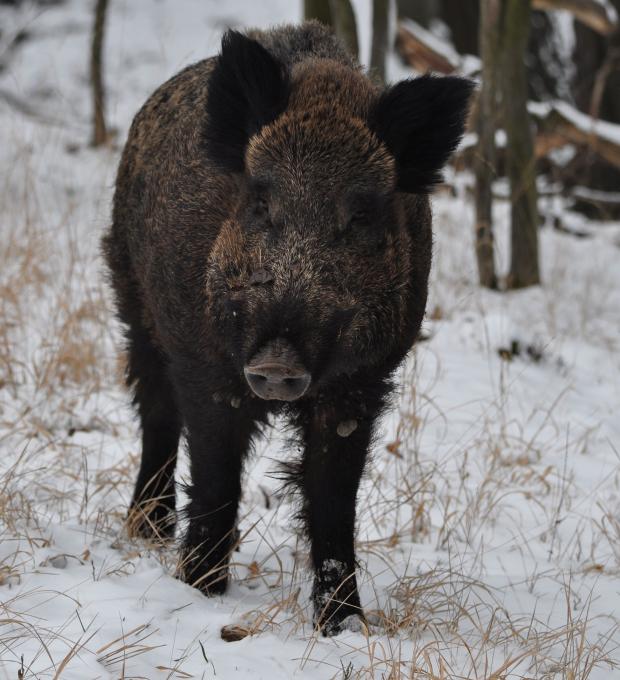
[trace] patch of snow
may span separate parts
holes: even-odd
[[[39,39],[23,42],[0,74],[0,86],[59,124],[25,115],[5,101],[0,102],[3,219],[0,228],[0,594],[2,604],[0,678],[16,678],[23,659],[25,678],[201,677],[327,680],[342,675],[342,656],[360,678],[417,673],[432,675],[444,662],[466,677],[483,677],[513,657],[505,677],[555,677],[571,662],[575,677],[585,677],[584,657],[574,656],[582,641],[592,663],[589,680],[608,680],[620,662],[616,643],[620,612],[620,474],[619,470],[620,342],[620,223],[599,225],[567,211],[561,196],[552,198],[552,207],[565,223],[592,234],[583,240],[547,228],[539,233],[543,286],[502,294],[477,287],[470,174],[455,174],[456,195],[440,192],[434,198],[435,253],[425,331],[430,338],[413,351],[400,372],[395,407],[379,425],[371,462],[359,493],[357,544],[361,601],[376,628],[369,644],[353,635],[322,639],[311,624],[309,553],[290,526],[295,507],[270,474],[276,463],[296,455],[281,428],[267,429],[248,465],[240,514],[241,546],[233,558],[231,588],[225,596],[209,599],[175,578],[176,550],[127,538],[123,523],[137,469],[140,441],[117,359],[122,342],[103,275],[98,240],[108,221],[119,148],[89,149],[90,101],[86,84],[92,3],[69,0],[43,10],[0,8],[0,21],[26,22]],[[288,1],[116,0],[111,4],[105,51],[110,125],[117,128],[120,147],[135,112],[162,81],[190,62],[215,53],[225,26],[263,26],[301,18],[301,3]],[[509,203],[498,199],[494,207],[498,273],[509,269]],[[237,643],[223,641],[220,630],[238,620],[251,632]],[[515,342],[540,349],[541,357],[501,351]],[[187,460],[182,452],[177,481],[187,480]],[[402,73],[390,56],[390,77]]]
[[[595,1],[604,8],[608,18],[610,22],[614,23],[618,23],[618,14],[615,7],[611,4],[610,0],[597,0]]]
[[[350,632],[355,633],[360,633],[366,635],[368,629],[359,615],[353,614],[346,617],[340,624],[341,630]]]
[[[620,125],[598,119],[594,119],[588,115],[579,111],[565,102],[555,102],[554,107],[559,113],[581,130],[587,133],[594,134],[616,145],[620,145]]]

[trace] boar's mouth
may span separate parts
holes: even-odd
[[[266,400],[293,401],[303,396],[311,383],[311,376],[301,362],[294,348],[285,339],[277,338],[263,346],[246,365],[244,369],[245,378],[255,395]]]

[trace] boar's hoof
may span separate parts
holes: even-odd
[[[318,627],[324,637],[333,637],[347,631],[352,632],[360,633],[367,637],[369,636],[369,627],[362,612],[358,611],[354,613],[349,613],[351,612],[346,610],[341,614],[335,613],[327,620],[323,623],[319,622]]]
[[[174,510],[156,502],[152,501],[146,503],[132,503],[129,509],[125,523],[127,530],[128,536],[150,540],[163,541],[170,540],[174,538],[176,524],[176,514]]]
[[[229,572],[228,567],[211,568],[207,565],[203,564],[194,564],[186,557],[184,561],[180,566],[176,576],[189,585],[198,589],[205,595],[209,597],[224,594],[227,589],[229,581]]]
[[[334,559],[327,559],[316,572],[312,597],[314,608],[314,626],[321,630],[323,636],[330,637],[336,635],[345,630],[352,630],[367,631],[367,626],[361,606],[354,573],[346,573],[350,570],[341,562]]]
[[[351,632],[360,633],[366,637],[369,637],[369,627],[363,615],[359,614],[350,614],[339,623],[336,630],[327,636],[333,636],[342,632],[348,631]]]

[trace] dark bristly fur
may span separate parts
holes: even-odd
[[[129,517],[129,528],[142,535],[174,533],[174,469],[181,428],[186,428],[192,481],[188,489],[188,528],[183,540],[182,576],[208,594],[223,592],[227,585],[229,555],[238,538],[235,531],[244,459],[270,412],[281,411],[296,431],[304,449],[294,477],[303,494],[303,517],[310,540],[315,576],[313,594],[316,622],[326,635],[339,632],[352,615],[362,616],[355,577],[354,533],[356,496],[376,420],[392,392],[391,376],[416,339],[424,313],[431,256],[431,216],[427,192],[440,178],[441,167],[461,137],[471,84],[456,78],[406,80],[380,93],[326,28],[314,22],[244,35],[230,31],[224,36],[221,55],[186,68],[156,91],[135,117],[118,171],[112,225],[103,242],[121,321],[125,324],[129,349],[128,384],[133,387],[142,429],[142,460]],[[284,347],[312,380],[302,397],[288,403],[258,399],[244,378],[244,367],[271,346]]]
[[[290,89],[289,75],[281,64],[263,47],[255,41],[235,31],[229,31],[222,40],[222,50],[209,82],[211,116],[207,116],[205,122],[205,153],[218,163],[222,169],[241,173],[244,168],[244,155],[248,139],[280,115],[286,107]]]
[[[461,102],[468,100],[473,88],[473,82],[457,77],[447,77],[439,78],[428,75],[414,79],[400,82],[383,92],[371,111],[369,122],[371,128],[384,142],[396,159],[398,170],[398,189],[412,193],[426,192],[442,181],[440,169],[447,161],[459,142],[464,126],[466,111]]]

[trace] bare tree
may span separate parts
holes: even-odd
[[[372,17],[373,26],[370,67],[373,74],[383,83],[385,83],[386,67],[386,59],[389,37],[389,20],[390,0],[373,0],[372,9],[373,12]]]
[[[335,30],[337,34],[343,41],[350,52],[357,58],[359,57],[359,49],[355,15],[350,0],[330,0],[331,13]]]
[[[421,25],[428,28],[431,20],[440,14],[439,4],[441,0],[397,0],[397,13],[399,17],[409,17]]]
[[[350,0],[304,0],[304,20],[315,19],[333,28],[335,32],[344,43],[350,52],[357,58],[359,57],[358,39],[355,16]]]
[[[608,35],[603,34],[580,22],[575,22],[575,43],[573,56],[576,68],[575,76],[572,85],[573,95],[578,108],[594,117],[620,125],[620,29]],[[611,164],[608,157],[606,161],[597,153],[590,152],[576,155],[570,164],[570,173],[576,184],[593,188],[601,192],[609,192],[610,197],[616,196],[620,182],[620,168]],[[595,201],[578,199],[575,205],[576,209],[581,210],[594,217],[605,219],[620,219],[620,204],[616,201],[606,204]],[[609,0],[619,15],[620,13],[620,0]]]
[[[333,22],[330,4],[330,0],[304,0],[304,16],[305,20],[315,19],[329,26],[333,26]]]
[[[524,58],[528,42],[531,8],[530,0],[504,0],[501,43],[502,43],[501,70],[502,83],[510,85],[504,88],[502,108],[507,141],[506,156],[506,169],[510,184],[511,206],[511,260],[508,287],[519,288],[540,283],[538,255],[538,237],[539,219],[537,203],[536,172],[531,123],[527,108],[528,89]]]
[[[582,23],[588,26],[592,29],[604,35],[612,35],[616,30],[617,26],[610,13],[605,3],[595,0],[533,0],[533,7],[546,10],[565,10],[570,12]]]
[[[482,85],[478,101],[478,109],[476,120],[478,139],[478,146],[474,162],[476,179],[475,194],[476,219],[475,230],[476,253],[480,285],[492,289],[498,288],[494,262],[494,243],[492,217],[492,184],[495,177],[496,160],[495,145],[495,133],[497,125],[498,98],[497,93],[499,83],[498,70],[501,0],[481,0],[479,33],[480,51],[482,59]]]
[[[91,143],[95,147],[105,144],[108,138],[108,134],[105,121],[105,93],[102,69],[102,54],[105,26],[105,21],[108,4],[108,0],[96,0],[95,13],[92,35],[90,69],[90,73],[93,97],[93,131]]]

